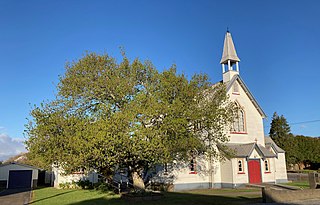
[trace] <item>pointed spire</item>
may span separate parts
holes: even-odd
[[[221,59],[220,64],[228,64],[229,59],[230,61],[230,63],[233,64],[240,61],[240,60],[237,55],[233,42],[231,35],[231,34],[228,29],[227,32],[225,36],[224,43],[223,54]]]

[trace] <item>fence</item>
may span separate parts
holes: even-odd
[[[298,182],[304,182],[309,180],[308,175],[307,173],[287,173],[287,176],[289,181]]]

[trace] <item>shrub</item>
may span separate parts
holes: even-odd
[[[110,185],[106,183],[100,182],[98,183],[96,183],[95,186],[95,190],[97,190],[103,192],[108,192],[113,190],[113,187]]]
[[[83,189],[93,189],[94,188],[92,183],[88,180],[81,180],[76,183],[77,185],[78,186]]]
[[[76,182],[72,180],[72,182],[68,182],[62,183],[59,184],[59,188],[64,189],[76,189],[80,188],[77,183],[78,182]]]

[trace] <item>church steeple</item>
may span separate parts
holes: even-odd
[[[238,62],[240,62],[240,60],[238,56],[237,55],[234,44],[232,39],[231,34],[228,30],[225,36],[223,52],[220,64],[222,64],[223,73],[225,73],[226,72],[225,67],[226,64],[227,66],[227,71],[234,70],[233,66],[234,64],[236,65],[236,69],[235,71],[239,72],[239,66]]]
[[[240,60],[238,56],[237,55],[234,44],[232,39],[231,34],[228,30],[225,36],[223,52],[222,57],[220,63],[222,66],[223,78],[223,82],[227,82],[231,80],[234,75],[239,74],[239,64]]]

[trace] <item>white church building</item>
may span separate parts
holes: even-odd
[[[240,76],[239,67],[240,60],[236,52],[230,32],[226,32],[224,43],[223,53],[221,61],[223,79],[220,83],[225,83],[230,100],[234,102],[239,108],[238,117],[233,124],[232,128],[229,132],[230,140],[227,145],[230,149],[234,150],[234,156],[230,160],[210,162],[200,157],[193,160],[192,164],[173,169],[161,177],[170,179],[174,191],[190,189],[213,188],[235,188],[246,184],[275,183],[287,182],[287,178],[285,158],[285,152],[273,142],[271,138],[264,136],[263,120],[266,116],[264,112],[257,102]]]

